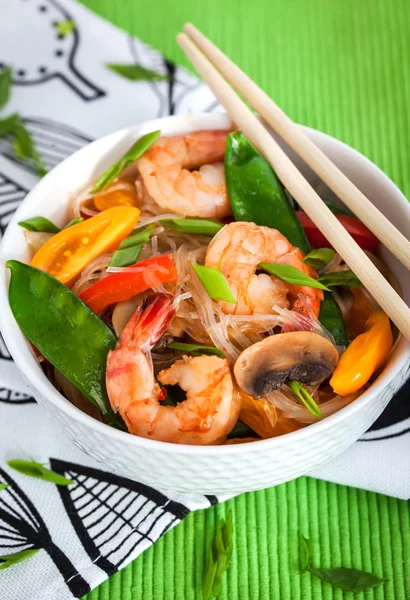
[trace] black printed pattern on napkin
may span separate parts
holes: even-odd
[[[4,174],[0,173],[0,237],[4,232],[10,220],[18,206],[27,194],[28,190],[24,188],[8,176]]]
[[[48,172],[60,162],[92,141],[90,137],[79,131],[62,123],[48,119],[33,117],[22,118],[28,130],[31,134],[36,145],[37,150]],[[11,137],[0,138],[0,153],[10,160],[18,164],[33,174],[37,175],[37,169],[32,161],[24,160],[20,159],[13,150],[13,138]]]
[[[13,478],[0,468],[0,483],[8,484],[7,488],[1,491],[0,496],[0,555],[12,554],[27,549],[44,549],[53,561],[74,597],[79,598],[90,591],[90,586],[78,572],[65,554],[53,541],[50,533],[44,521],[31,500]]]
[[[59,79],[82,99],[88,102],[99,98],[105,95],[105,91],[84,76],[77,66],[77,53],[80,43],[80,32],[77,22],[74,29],[66,35],[58,33],[57,23],[74,20],[69,12],[55,0],[45,0],[35,1],[25,2],[23,17],[30,18],[31,30],[37,36],[41,36],[41,42],[42,53],[40,54],[37,48],[33,49],[33,53],[27,52],[25,60],[13,55],[13,49],[19,47],[20,43],[19,39],[3,48],[2,64],[12,64],[14,73],[13,84],[18,85],[29,86],[42,84],[52,79]],[[17,34],[21,33],[21,28],[13,27]],[[36,62],[32,61],[32,54],[36,54]],[[35,39],[34,35],[30,36]]]
[[[58,488],[67,514],[84,548],[93,562],[110,575],[117,571],[137,550],[140,545],[152,544],[170,528],[185,517],[190,512],[187,507],[170,499],[165,495],[146,485],[107,472],[84,466],[51,458],[50,463],[53,470],[73,480],[73,485]]]

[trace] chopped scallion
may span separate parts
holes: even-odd
[[[109,267],[126,267],[135,264],[142,249],[142,245],[135,245],[128,248],[120,249],[115,252],[110,262]]]
[[[233,303],[231,304],[236,304],[236,300],[232,291],[224,275],[220,270],[213,268],[191,263],[192,268],[193,268],[211,299]]]
[[[176,218],[174,219],[165,219],[160,221],[161,225],[179,233],[192,234],[198,234],[210,237],[212,237],[222,229],[224,225],[216,221],[206,219],[184,218],[180,219]]]
[[[56,225],[46,218],[41,216],[39,217],[34,217],[30,219],[23,221],[19,222],[18,224],[25,229],[30,231],[37,232],[57,233],[61,231]]]

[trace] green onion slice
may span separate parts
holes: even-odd
[[[109,264],[109,267],[126,267],[135,264],[142,249],[142,245],[130,246],[132,247],[117,250],[114,254]]]
[[[187,218],[176,218],[172,219],[165,219],[160,221],[161,225],[179,233],[194,234],[200,234],[205,236],[212,237],[222,229],[224,225],[217,221],[205,219]]]
[[[70,221],[63,229],[66,229],[70,227],[78,224],[79,223],[84,221],[83,217],[79,217]]]
[[[224,358],[224,353],[220,349],[200,344],[193,344],[176,342],[172,342],[166,346],[170,349],[179,350],[193,354],[198,355],[203,355],[201,354],[210,355],[215,355],[221,358]]]
[[[321,268],[329,263],[334,257],[336,253],[333,249],[329,248],[318,248],[320,249],[315,249],[310,252],[303,258],[303,262],[309,266],[317,269]]]
[[[294,380],[287,383],[294,393],[311,413],[316,417],[321,418],[322,414],[316,402],[309,393],[302,385],[299,381]]]
[[[39,232],[56,233],[60,232],[60,228],[59,228],[53,223],[45,217],[38,216],[40,217],[35,217],[18,223],[19,225],[27,230],[35,232]]]
[[[328,287],[341,286],[360,287],[362,284],[356,275],[350,270],[346,271],[338,271],[327,273],[318,279],[320,282]]]
[[[329,291],[328,288],[319,281],[312,278],[292,266],[284,264],[260,263],[258,267],[275,276],[289,284],[310,287]]]
[[[236,305],[236,300],[230,287],[224,275],[220,270],[213,268],[191,263],[192,268],[193,268],[211,299],[232,303]]]
[[[94,194],[104,189],[126,169],[134,163],[139,157],[143,155],[146,151],[159,137],[161,132],[158,130],[143,136],[133,144],[129,150],[115,163],[104,172],[94,185],[91,191]]]
[[[129,247],[148,242],[152,233],[157,225],[151,224],[146,227],[142,229],[138,228],[133,231],[130,236],[129,236],[122,241],[119,247],[121,249],[129,248]]]

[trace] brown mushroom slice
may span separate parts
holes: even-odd
[[[304,331],[293,332],[273,335],[249,347],[241,353],[234,366],[234,374],[239,387],[248,394],[256,398],[265,396],[282,385],[287,380],[297,380],[303,383],[314,385],[320,383],[330,376],[338,362],[338,353],[334,345],[327,339],[315,333]]]

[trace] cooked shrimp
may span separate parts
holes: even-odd
[[[208,246],[205,262],[206,266],[217,268],[224,274],[237,300],[237,304],[222,303],[221,307],[224,312],[244,315],[251,314],[272,314],[274,305],[284,308],[292,308],[295,312],[305,313],[308,307],[318,316],[323,293],[321,290],[304,286],[290,285],[273,276],[263,274],[255,275],[260,262],[291,265],[311,277],[317,278],[316,271],[302,262],[304,255],[300,249],[292,245],[279,231],[247,222],[232,222],[219,231]]]
[[[227,131],[201,131],[181,136],[159,138],[137,161],[137,165],[145,186],[150,196],[164,209],[187,216],[194,216],[206,218],[221,218],[231,214],[231,207],[226,191],[223,162],[226,143]]]
[[[106,379],[107,391],[112,408],[119,411],[130,433],[143,437],[168,442],[202,445],[223,442],[237,421],[240,408],[239,394],[234,394],[232,377],[227,361],[215,356],[184,357],[176,361],[170,368],[160,372],[156,378],[163,385],[178,385],[187,392],[187,399],[175,407],[162,405],[160,401],[164,398],[163,389],[155,382],[150,351],[163,333],[175,313],[171,296],[167,294],[154,294],[135,312],[123,331],[114,350],[109,352],[107,360]]]

